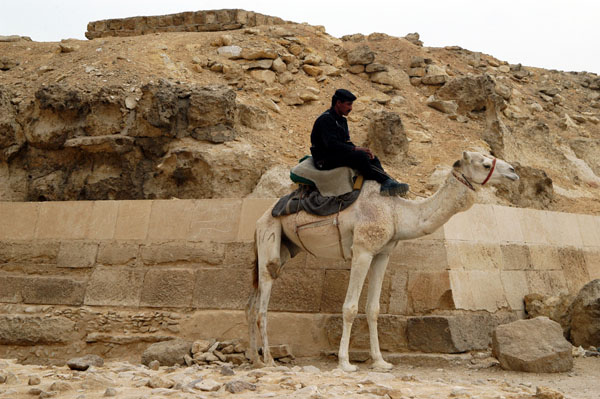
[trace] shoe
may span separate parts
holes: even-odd
[[[394,180],[390,178],[383,182],[381,185],[380,194],[386,196],[403,196],[407,194],[409,190],[409,185],[405,183],[401,183]]]

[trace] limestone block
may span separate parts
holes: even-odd
[[[145,270],[141,269],[108,267],[97,267],[92,274],[88,283],[84,299],[84,305],[115,306],[138,306],[140,302],[140,298],[144,279]]]
[[[90,217],[92,213],[93,202],[81,201],[66,201],[62,202],[45,202],[39,204],[39,214],[35,237],[39,239],[55,238],[70,239],[81,239],[85,238],[86,230],[89,224]]]
[[[467,211],[469,217],[472,221],[471,226],[472,235],[475,240],[484,242],[497,243],[499,239],[497,223],[493,208],[489,205],[475,204]]]
[[[546,211],[543,219],[546,229],[548,242],[553,245],[582,247],[583,243],[577,219],[577,215],[558,212],[550,212]]]
[[[580,231],[582,239],[582,244],[587,247],[600,247],[600,217],[596,216],[579,214],[576,216]]]
[[[519,220],[525,243],[536,244],[549,244],[548,233],[544,219],[546,212],[532,209],[522,209]]]
[[[579,248],[567,247],[558,247],[558,255],[566,281],[569,292],[574,294],[578,292],[584,285],[590,281],[590,277],[587,268],[586,261],[583,250]]]
[[[22,300],[21,295],[22,283],[23,279],[21,277],[7,276],[0,276],[0,302],[5,303],[20,303]]]
[[[470,270],[466,271],[458,270],[449,270],[452,295],[456,309],[471,310],[486,310],[493,313],[502,308],[509,307],[505,297],[499,270]]]
[[[38,203],[28,202],[0,202],[0,218],[2,225],[0,229],[0,240],[26,240],[34,237],[39,208]]]
[[[471,228],[471,224],[475,222],[471,217],[468,211],[464,212],[458,213],[451,217],[449,221],[443,225],[444,237],[448,240],[457,240],[474,241],[473,233]]]
[[[30,264],[56,264],[60,245],[60,241],[0,241],[0,264],[19,264],[23,265]]]
[[[214,269],[201,269],[196,271],[195,285],[193,295],[192,306],[203,309],[234,309],[243,310],[252,291],[252,270]]]
[[[149,224],[148,227],[148,240],[169,240],[186,239],[190,224],[190,218],[195,206],[194,201],[190,200],[156,200],[152,202]]]
[[[136,258],[138,257],[140,244],[136,242],[111,241],[107,242],[104,242],[99,245],[97,257],[97,263],[103,265],[127,265],[135,262]]]
[[[326,270],[323,285],[323,294],[321,299],[320,310],[323,313],[341,313],[347,290],[350,274],[350,270]],[[364,286],[363,286],[359,300],[359,312],[364,313],[368,289],[368,285],[366,281]]]
[[[269,309],[277,311],[308,312],[319,312],[325,274],[325,270],[312,269],[298,270],[287,270],[274,282],[272,292]]]
[[[345,260],[337,260],[317,258],[309,254],[305,254],[305,267],[309,269],[325,268],[326,269],[345,269],[349,270],[351,267],[351,260],[343,261]],[[287,264],[284,268],[288,268]]]
[[[454,309],[455,307],[451,285],[448,271],[426,272],[410,271],[408,275],[408,299],[409,307],[414,314],[425,313],[433,310],[448,309]]]
[[[71,278],[53,277],[39,277],[25,277],[22,282],[22,288],[21,292],[24,303],[37,304],[77,305],[82,305],[85,291],[85,282],[79,281]]]
[[[82,241],[62,241],[60,244],[57,260],[57,266],[65,268],[86,268],[93,267],[95,263],[98,250],[98,243]]]
[[[584,251],[584,255],[587,267],[587,270],[591,280],[600,278],[600,249],[596,248],[585,248]]]
[[[240,216],[242,205],[242,199],[220,199],[219,201],[209,200],[199,200],[195,201],[195,207],[190,217],[191,221],[187,239],[193,241],[203,241],[226,242],[235,241],[237,234],[239,230]]]
[[[141,295],[140,306],[157,307],[189,307],[191,304],[194,285],[194,271],[185,269],[170,269],[154,269],[147,271],[145,276]]]
[[[498,270],[503,268],[503,261],[502,252],[499,245],[495,244],[455,241],[449,241],[446,243],[447,257],[447,268],[452,269],[485,270]]]
[[[382,314],[378,319],[378,327],[380,348],[384,351],[397,352],[405,352],[408,348],[407,331],[407,323],[406,318],[399,316]],[[355,319],[352,327],[350,339],[350,348],[355,349],[369,349],[369,339],[368,324],[365,315],[359,314]],[[324,325],[330,347],[338,349],[342,331],[342,315],[334,315],[328,317]]]
[[[569,292],[567,287],[567,283],[564,274],[562,270],[534,270],[530,271],[526,271],[528,287],[529,286],[529,293],[537,293],[545,295],[557,295]]]
[[[513,242],[519,243],[524,242],[523,234],[521,229],[521,225],[519,222],[523,209],[519,208],[515,208],[493,205],[492,207],[496,221],[496,232],[500,241]]]
[[[233,268],[250,269],[254,268],[256,260],[256,255],[254,246],[254,242],[232,242],[230,243],[225,243],[224,248],[224,258],[222,265],[229,268]],[[286,270],[289,265],[286,264]],[[294,260],[298,258],[297,255]]]
[[[515,244],[505,244],[500,246],[502,257],[501,267],[505,270],[525,270],[533,268],[529,246],[513,243]]]
[[[256,221],[269,209],[273,206],[276,201],[275,199],[268,199],[248,198],[243,200],[242,204],[239,228],[236,237],[238,241],[253,241]]]
[[[408,305],[408,271],[400,270],[391,270],[389,279],[390,281],[390,293],[388,309],[388,313],[392,314],[403,315],[408,314],[409,310]]]
[[[91,215],[85,236],[88,239],[112,239],[114,235],[115,231],[116,222],[119,205],[119,201],[94,201]]]
[[[401,241],[391,254],[388,268],[395,269],[429,271],[434,271],[445,270],[448,268],[446,246],[442,240],[412,240],[408,241]]]
[[[561,270],[562,266],[559,258],[558,251],[557,247],[548,245],[529,245],[529,250],[530,252],[533,269],[540,270]]]
[[[146,239],[147,235],[152,203],[152,201],[140,200],[128,200],[124,201],[120,201],[115,228],[114,239]]]
[[[527,281],[527,276],[525,270],[502,270],[500,273],[504,293],[510,309],[519,311],[524,310],[524,296],[530,293]]]
[[[0,315],[0,345],[40,345],[72,342],[75,338],[75,323],[68,319],[61,317],[48,317],[17,315]]]
[[[174,242],[141,244],[140,251],[141,258],[144,263],[149,265],[166,264],[189,264],[214,266],[222,263],[224,258],[224,245],[220,243],[208,242],[196,242],[176,241]]]

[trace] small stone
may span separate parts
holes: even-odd
[[[184,354],[184,361],[187,366],[192,366],[193,362],[193,361],[192,357],[186,354],[185,356]]]
[[[537,387],[536,388],[536,393],[535,398],[538,399],[564,399],[564,395],[561,393],[544,386],[539,386]]]
[[[49,389],[52,391],[64,392],[68,391],[73,390],[73,387],[69,383],[62,381],[56,381],[50,385]]]
[[[234,353],[234,346],[232,345],[228,345],[224,347],[223,347],[221,351],[221,353],[226,354],[230,354]]]
[[[54,397],[59,393],[55,391],[42,391],[41,393],[40,391],[39,398],[42,399]]]
[[[146,385],[147,386],[151,388],[170,388],[174,386],[174,382],[173,381],[164,379],[158,376],[153,376],[147,380]]]
[[[33,375],[29,377],[28,385],[39,385],[41,382],[41,380],[39,376],[38,376]]]
[[[15,374],[11,372],[9,372],[5,375],[4,382],[4,383],[9,384],[16,384],[20,381],[19,380]]]
[[[109,387],[105,390],[103,397],[113,397],[117,395],[117,392],[115,388]]]
[[[234,370],[231,367],[227,366],[222,366],[222,367],[220,371],[221,375],[230,376],[235,374]]]
[[[125,104],[126,108],[131,110],[136,108],[137,104],[137,100],[136,98],[132,96],[129,96],[125,98]]]
[[[198,340],[193,342],[191,351],[193,355],[200,352],[205,352],[210,348],[212,344],[210,341],[206,340]]]
[[[222,385],[218,382],[213,380],[204,380],[192,386],[196,389],[207,392],[212,392],[216,391],[220,389]]]
[[[216,349],[213,353],[220,361],[225,362],[226,362],[226,358],[224,354],[217,350]]]
[[[158,360],[154,360],[150,362],[148,366],[149,368],[155,371],[159,370],[160,364],[160,362]]]
[[[256,389],[256,385],[245,381],[239,380],[234,380],[236,381],[231,381],[226,383],[225,386],[225,390],[231,393],[238,393],[247,390],[255,391]]]
[[[43,391],[39,388],[35,387],[37,388],[31,388],[28,392],[28,394],[33,396],[36,395],[40,395]]]
[[[310,365],[302,367],[302,371],[309,373],[317,374],[321,373],[321,370],[318,368],[314,366]]]
[[[104,360],[99,356],[90,354],[82,357],[75,358],[71,359],[66,363],[68,367],[73,370],[83,371],[87,370],[91,366],[102,367],[104,364]]]

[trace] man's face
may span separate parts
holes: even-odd
[[[337,101],[335,106],[335,110],[339,115],[343,116],[347,116],[352,110],[352,104],[354,104],[350,101]]]

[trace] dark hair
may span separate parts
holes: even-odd
[[[349,91],[345,89],[337,89],[332,97],[331,103],[331,107],[334,107],[337,101],[347,102],[351,102],[355,101],[357,97]]]

